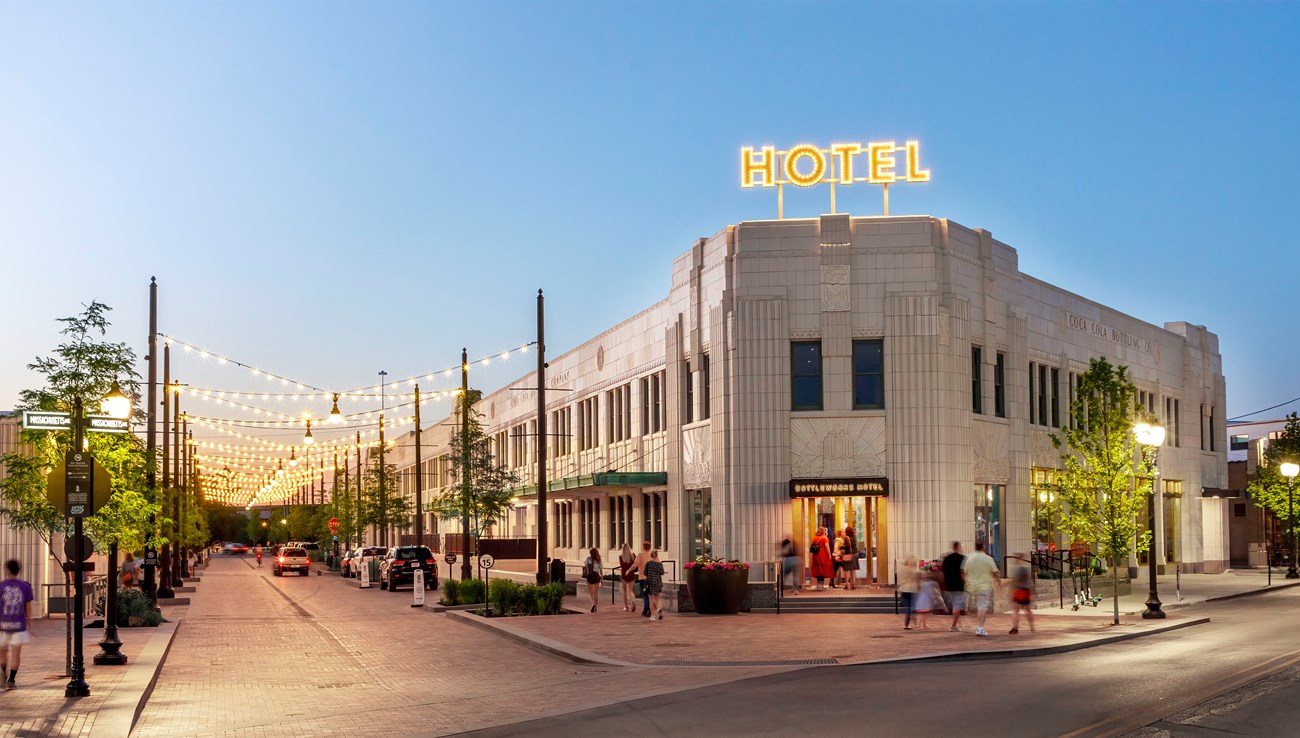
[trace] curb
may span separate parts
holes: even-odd
[[[126,674],[100,708],[89,734],[91,738],[119,738],[130,734],[152,693],[181,621],[177,620],[161,624],[127,668]]]
[[[1034,657],[1066,653],[1170,632],[1212,622],[1208,616],[1139,631],[1119,634],[1062,645],[985,651],[956,651],[917,656],[839,662],[833,666],[849,666]],[[615,660],[548,638],[542,637],[504,623],[497,623],[466,612],[448,611],[445,615],[472,626],[491,631],[530,648],[574,663],[629,667],[656,667],[656,665]],[[747,662],[735,662],[736,667],[751,667],[759,664]]]
[[[1034,657],[1061,654],[1170,632],[1193,626],[1211,623],[1211,618],[1204,617],[1145,630],[1055,646],[1049,646],[1014,649],[979,651],[959,651],[919,656],[846,662],[840,665],[846,666],[930,662],[935,661],[950,661]]]
[[[466,612],[448,611],[445,616],[472,626],[491,631],[540,652],[555,656],[574,663],[614,666],[637,667],[645,665],[610,659],[591,652],[573,647],[559,641],[535,635],[503,623],[498,623]]]
[[[1205,599],[1203,602],[1216,602],[1263,594],[1279,590],[1283,590],[1298,587],[1300,587],[1300,581],[1296,581],[1288,584],[1281,584],[1268,587]],[[1189,603],[1181,606],[1189,606],[1197,603]]]

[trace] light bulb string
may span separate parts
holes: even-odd
[[[215,357],[219,364],[229,363],[248,370],[256,376],[265,376],[273,380],[278,380],[285,385],[292,384],[299,389],[311,389],[313,394],[329,395],[338,394],[342,396],[352,394],[360,394],[376,390],[380,391],[376,396],[386,396],[385,387],[405,383],[413,386],[422,379],[432,381],[436,375],[451,378],[455,371],[462,368],[460,363],[434,371],[424,372],[388,382],[373,384],[342,391],[328,390],[306,383],[232,359],[225,355],[213,352],[173,336],[160,332],[156,334],[167,344],[177,343],[188,352],[197,352],[201,358]],[[477,359],[466,362],[463,366],[468,367],[478,365],[489,366],[493,360],[508,361],[514,352],[527,353],[530,347],[537,345],[535,340],[521,344],[516,348],[485,355]]]

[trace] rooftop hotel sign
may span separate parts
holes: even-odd
[[[787,150],[778,150],[773,146],[741,147],[741,184],[742,188],[775,187],[778,191],[778,218],[783,218],[783,186],[811,187],[820,184],[830,184],[831,214],[836,212],[836,186],[862,183],[882,185],[884,194],[884,214],[888,216],[888,189],[890,184],[900,182],[917,183],[930,181],[930,171],[921,167],[919,142],[912,140],[900,146],[894,141],[862,143],[858,142],[833,143],[829,148],[823,149],[811,144],[799,144]]]

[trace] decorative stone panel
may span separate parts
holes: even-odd
[[[1010,454],[1009,429],[1007,424],[975,420],[972,427],[974,462],[974,479],[975,483],[994,484],[1006,484],[1010,477]]]
[[[850,289],[850,267],[846,265],[825,265],[821,267],[822,277],[822,311],[827,312],[846,312],[851,310]]]
[[[886,475],[887,432],[885,418],[793,418],[791,422],[791,475],[796,478],[849,477],[873,477]]]
[[[703,489],[712,487],[712,470],[711,427],[706,425],[688,429],[683,434],[683,489]]]
[[[1030,430],[1031,452],[1031,466],[1038,468],[1057,468],[1061,454],[1052,443],[1049,431]]]

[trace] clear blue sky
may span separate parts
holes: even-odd
[[[1300,396],[1300,345],[1291,323],[1300,256],[1289,220],[1296,196],[1300,6],[1287,3],[431,3],[253,2],[121,4],[0,2],[0,321],[0,409],[37,380],[24,365],[57,344],[55,320],[94,298],[116,307],[114,337],[144,348],[148,277],[160,279],[163,330],[240,360],[329,388],[373,383],[380,368],[400,377],[456,363],[461,345],[479,356],[532,339],[536,288],[548,292],[548,344],[557,354],[666,295],[671,258],[731,222],[774,215],[773,196],[737,187],[737,148],[747,144],[918,137],[935,181],[895,189],[892,212],[933,214],[985,229],[1017,249],[1025,272],[1157,324],[1173,319],[1205,324],[1221,337],[1231,416]],[[862,187],[839,202],[854,214],[878,214],[879,190]],[[825,193],[788,202],[788,214],[814,215],[826,209]],[[518,373],[475,377],[485,387]],[[177,366],[187,380],[209,370]]]

